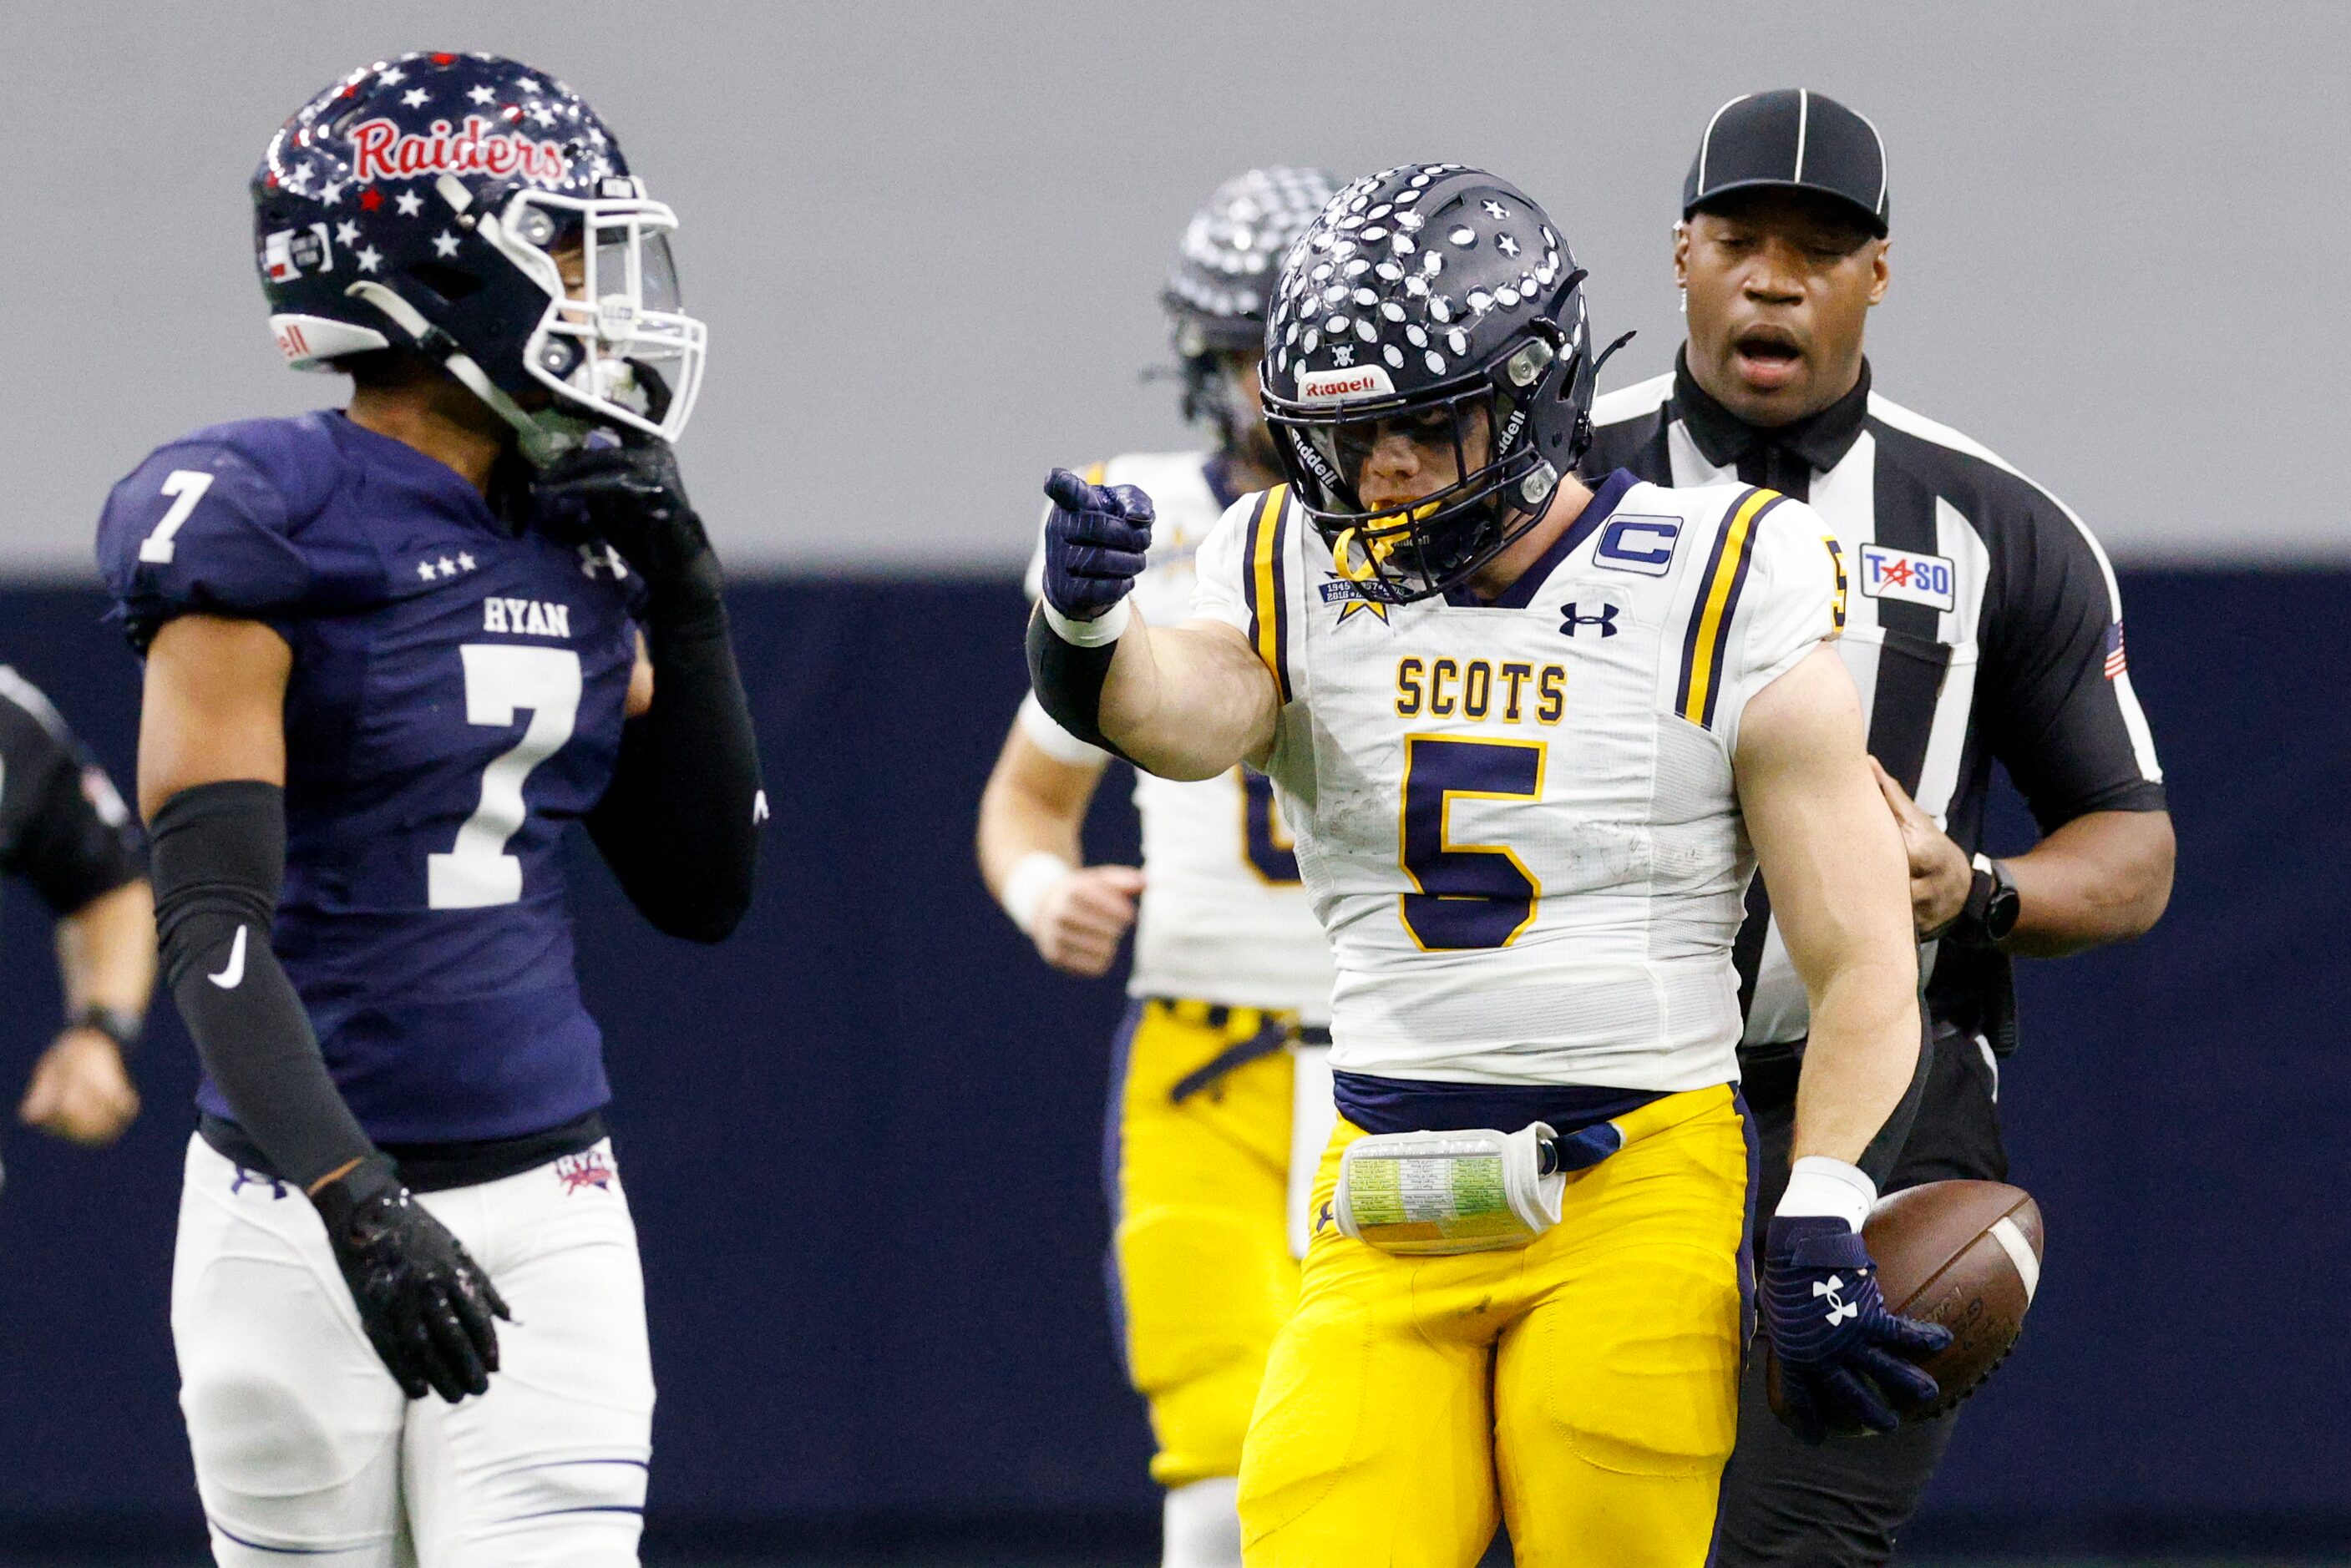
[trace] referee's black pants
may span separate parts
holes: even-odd
[[[1958,1412],[1882,1437],[1832,1438],[1817,1449],[1804,1446],[1768,1408],[1760,1346],[1750,1356],[1742,1385],[1736,1449],[1726,1472],[1714,1563],[1718,1568],[1855,1568],[1887,1563],[1953,1433]],[[2004,1179],[2008,1167],[1995,1114],[1996,1068],[1974,1038],[1944,1027],[1937,1030],[1917,1096],[1916,1116],[1879,1181],[1886,1191],[1948,1179]],[[1750,1063],[1742,1089],[1760,1136],[1762,1177],[1755,1212],[1759,1228],[1767,1222],[1787,1183],[1793,1119],[1795,1062]]]

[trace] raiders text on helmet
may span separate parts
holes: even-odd
[[[649,200],[606,128],[569,88],[516,62],[484,54],[415,53],[358,69],[304,105],[272,139],[252,182],[257,258],[280,351],[295,369],[325,368],[340,357],[398,346],[441,365],[518,430],[526,455],[544,462],[602,423],[674,440],[684,429],[699,384],[706,339],[703,323],[683,313],[667,238],[677,222],[667,206]]]
[[[1534,524],[1562,473],[1572,472],[1587,442],[1594,373],[1578,266],[1543,212],[1507,181],[1458,164],[1406,165],[1354,182],[1338,193],[1291,252],[1276,291],[1261,374],[1267,416],[1300,502],[1334,551],[1342,571],[1399,602],[1429,597],[1464,580]],[[1361,466],[1384,425],[1399,422],[1452,440],[1458,480],[1403,510],[1366,508],[1357,493]]]
[[[1255,417],[1234,403],[1218,353],[1258,351],[1264,340],[1268,307],[1285,254],[1330,199],[1337,182],[1320,170],[1275,166],[1249,171],[1221,184],[1191,219],[1162,297],[1170,314],[1174,347],[1183,364],[1186,417],[1215,422],[1228,448]]]

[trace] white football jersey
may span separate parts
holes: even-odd
[[[1731,761],[1745,702],[1841,628],[1844,568],[1828,528],[1803,504],[1753,488],[1666,489],[1616,474],[1552,550],[1490,606],[1460,593],[1406,605],[1383,603],[1346,579],[1284,488],[1237,503],[1199,553],[1194,611],[1242,630],[1283,687],[1285,704],[1269,766],[1295,830],[1299,863],[1336,956],[1333,1068],[1407,1079],[1689,1090],[1734,1080],[1740,1022],[1731,949],[1754,864],[1733,785]]]
[[[1293,1011],[1311,1024],[1328,1022],[1332,972],[1330,948],[1305,894],[1285,824],[1267,777],[1238,768],[1220,779],[1178,783],[1137,771],[1134,797],[1141,820],[1145,891],[1141,900],[1129,993],[1193,998],[1227,1005]],[[1221,506],[1207,480],[1206,453],[1123,455],[1085,472],[1089,483],[1138,486],[1153,498],[1155,521],[1145,570],[1134,590],[1134,603],[1150,625],[1174,625],[1189,618],[1196,551],[1217,523]],[[1105,754],[1056,726],[1031,696],[1021,708],[1022,729],[1048,753],[1074,763]],[[1028,577],[1031,598],[1041,593],[1041,542]]]

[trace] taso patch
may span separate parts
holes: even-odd
[[[1668,574],[1683,524],[1677,517],[1632,514],[1615,516],[1604,527],[1594,553],[1595,565],[1656,577]]]
[[[1872,544],[1861,546],[1861,587],[1867,597],[1913,603],[1945,611],[1956,608],[1955,570],[1950,558],[1896,551]]]

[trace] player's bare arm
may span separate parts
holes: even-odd
[[[1071,733],[1115,751],[1151,773],[1180,781],[1212,778],[1246,761],[1260,761],[1272,747],[1280,708],[1280,692],[1273,677],[1238,628],[1200,619],[1165,628],[1151,628],[1127,600],[1148,549],[1154,515],[1150,498],[1133,486],[1093,486],[1068,470],[1056,470],[1046,486],[1054,508],[1047,522],[1043,595],[1027,638],[1033,690],[1049,714]]]
[[[1949,1343],[1949,1330],[1894,1314],[1881,1298],[1861,1227],[1877,1194],[1855,1162],[1903,1097],[1916,1067],[1920,1038],[1917,965],[1903,850],[1867,762],[1858,698],[1841,659],[1823,643],[1748,702],[1733,764],[1742,810],[1791,958],[1808,992],[1813,1026],[1798,1090],[1792,1179],[1766,1233],[1762,1314],[1782,1373],[1785,1417],[1808,1442],[1821,1441],[1827,1414],[1839,1409],[1879,1432],[1895,1429],[1898,1407],[1932,1399],[1938,1385],[1913,1362]]]
[[[1102,761],[1068,762],[1049,753],[1015,722],[982,794],[977,830],[977,854],[984,880],[991,893],[1052,967],[1087,979],[1106,973],[1134,919],[1144,877],[1137,867],[1119,865],[1083,866],[1081,829],[1105,766]]]
[[[68,1015],[79,1019],[97,1013],[133,1023],[142,1018],[154,983],[156,960],[153,898],[151,885],[142,877],[102,895],[57,922],[56,945]],[[24,1123],[78,1144],[96,1146],[112,1143],[138,1115],[141,1102],[118,1041],[94,1023],[77,1023],[62,1031],[36,1064],[18,1114]]]
[[[209,784],[240,780],[283,785],[286,758],[282,710],[292,650],[278,634],[262,622],[191,615],[176,618],[160,629],[149,649],[142,701],[139,753],[138,793],[141,815],[152,821],[167,801],[185,790]]]
[[[2096,811],[2064,823],[2022,855],[2001,858],[2000,869],[2014,885],[2018,903],[2012,928],[1999,945],[2013,955],[2041,958],[2058,957],[2137,938],[2151,929],[2168,907],[2174,875],[2176,842],[2172,822],[2166,811]],[[1916,925],[1922,935],[1937,935],[1959,919],[1978,883],[1978,867],[1882,768],[1876,769],[1879,787],[1901,830],[1907,858]]]
[[[1907,910],[1903,846],[1880,803],[1864,746],[1865,728],[1853,682],[1833,649],[1824,644],[1752,698],[1744,712],[1734,764],[1741,807],[1791,956],[1812,998],[1813,1025],[1800,1090],[1794,1154],[1855,1162],[1904,1096],[1913,1076],[1919,1044],[1916,950]]]
[[[1164,628],[1148,628],[1138,614],[1122,643],[1102,695],[1103,732],[1140,766],[1161,776],[1185,780],[1213,778],[1243,762],[1260,762],[1273,744],[1280,695],[1270,674],[1241,632],[1220,622],[1200,620]]]

